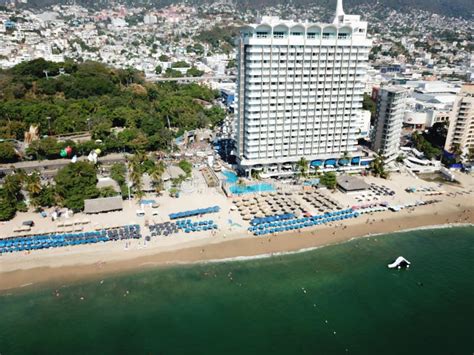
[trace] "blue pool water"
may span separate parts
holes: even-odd
[[[230,187],[230,191],[234,194],[256,193],[257,192],[270,192],[275,191],[275,189],[272,184],[266,183],[260,183],[255,185],[243,186],[233,185]]]
[[[229,189],[232,193],[237,195],[249,193],[264,192],[270,192],[275,191],[274,185],[267,183],[261,183],[245,186],[240,186],[236,185],[238,178],[237,174],[231,171],[223,171],[222,173],[226,179],[226,182],[231,185]]]
[[[225,170],[227,171],[223,171],[222,173],[226,179],[226,182],[232,184],[237,182],[238,181],[238,177],[237,174],[231,171]]]

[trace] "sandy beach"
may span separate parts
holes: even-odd
[[[389,233],[416,228],[432,226],[444,226],[474,223],[474,202],[470,194],[445,197],[441,203],[404,210],[397,213],[388,211],[366,215],[354,219],[308,229],[300,232],[284,233],[269,237],[255,237],[242,230],[231,233],[197,237],[179,236],[172,237],[173,242],[143,245],[141,241],[134,241],[128,249],[124,250],[123,243],[108,243],[91,246],[80,246],[41,251],[29,254],[16,253],[0,257],[0,289],[4,292],[9,289],[29,286],[35,284],[49,282],[58,284],[90,278],[101,279],[118,272],[128,272],[171,265],[211,261],[244,257],[266,256],[276,253],[292,252],[344,242],[359,237],[382,233]]]

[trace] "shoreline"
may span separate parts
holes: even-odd
[[[347,242],[361,238],[419,230],[470,226],[474,226],[474,210],[468,200],[461,206],[449,205],[442,203],[436,206],[422,208],[414,212],[406,210],[397,213],[384,212],[373,215],[365,215],[342,224],[310,228],[301,232],[283,233],[275,236],[263,237],[250,236],[242,231],[226,237],[212,237],[192,241],[187,244],[177,244],[166,250],[159,248],[148,250],[134,250],[129,254],[122,254],[103,248],[102,253],[107,253],[109,260],[103,261],[104,254],[94,261],[70,258],[67,254],[58,254],[59,262],[55,265],[47,265],[48,258],[56,255],[46,255],[43,260],[39,257],[40,262],[18,268],[20,262],[11,265],[17,269],[0,268],[0,294],[16,289],[22,289],[41,284],[63,285],[78,281],[100,279],[120,274],[137,272],[164,267],[251,260],[300,253]]]

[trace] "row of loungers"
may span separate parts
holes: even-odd
[[[178,226],[181,229],[185,231],[185,233],[197,232],[202,231],[213,230],[218,228],[217,224],[212,220],[205,221],[193,222],[191,220],[187,220],[185,221],[179,221]]]
[[[328,214],[315,216],[296,219],[280,222],[275,222],[254,226],[249,227],[249,231],[257,236],[270,234],[300,229],[341,220],[358,217],[360,213],[350,210],[346,210],[345,213],[339,213],[336,215],[329,216]]]
[[[13,237],[0,240],[0,253],[28,251],[78,245],[89,244],[119,240],[132,239],[137,239],[141,238],[140,229],[139,225],[131,225],[112,229],[98,231],[79,233],[52,234],[48,235],[38,235],[23,237]]]
[[[218,227],[213,220],[201,221],[193,222],[189,219],[185,220],[179,220],[175,222],[166,222],[158,224],[150,225],[149,228],[151,236],[167,236],[178,233],[181,229],[182,230],[187,233],[217,229]]]
[[[155,237],[156,236],[168,236],[172,234],[176,234],[179,230],[179,229],[176,222],[166,222],[162,223],[154,224],[148,226],[151,236]]]
[[[169,218],[172,219],[184,218],[196,216],[205,214],[210,213],[216,213],[220,211],[220,207],[218,206],[214,206],[212,207],[199,209],[186,211],[182,212],[174,213],[169,214]]]

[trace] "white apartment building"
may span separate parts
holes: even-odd
[[[380,89],[377,98],[376,118],[372,135],[372,149],[377,152],[385,156],[388,162],[397,157],[399,152],[401,133],[408,92],[407,88],[400,86],[385,86]]]
[[[450,116],[449,125],[445,147],[446,151],[453,153],[456,145],[462,150],[463,154],[468,154],[470,149],[474,149],[474,84],[464,84],[462,87],[453,106],[453,109]]]
[[[238,45],[237,130],[237,155],[240,169],[249,175],[253,168],[269,176],[289,174],[294,173],[295,163],[303,157],[311,162],[311,166],[332,166],[352,163],[340,157],[346,152],[351,155],[356,152],[359,111],[362,107],[364,84],[363,80],[366,73],[368,57],[372,42],[367,36],[367,22],[360,21],[360,16],[345,15],[342,6],[342,0],[338,0],[336,15],[332,24],[287,21],[274,17],[263,17],[258,23],[245,26],[241,31]],[[360,159],[354,156],[353,161],[359,163]]]

